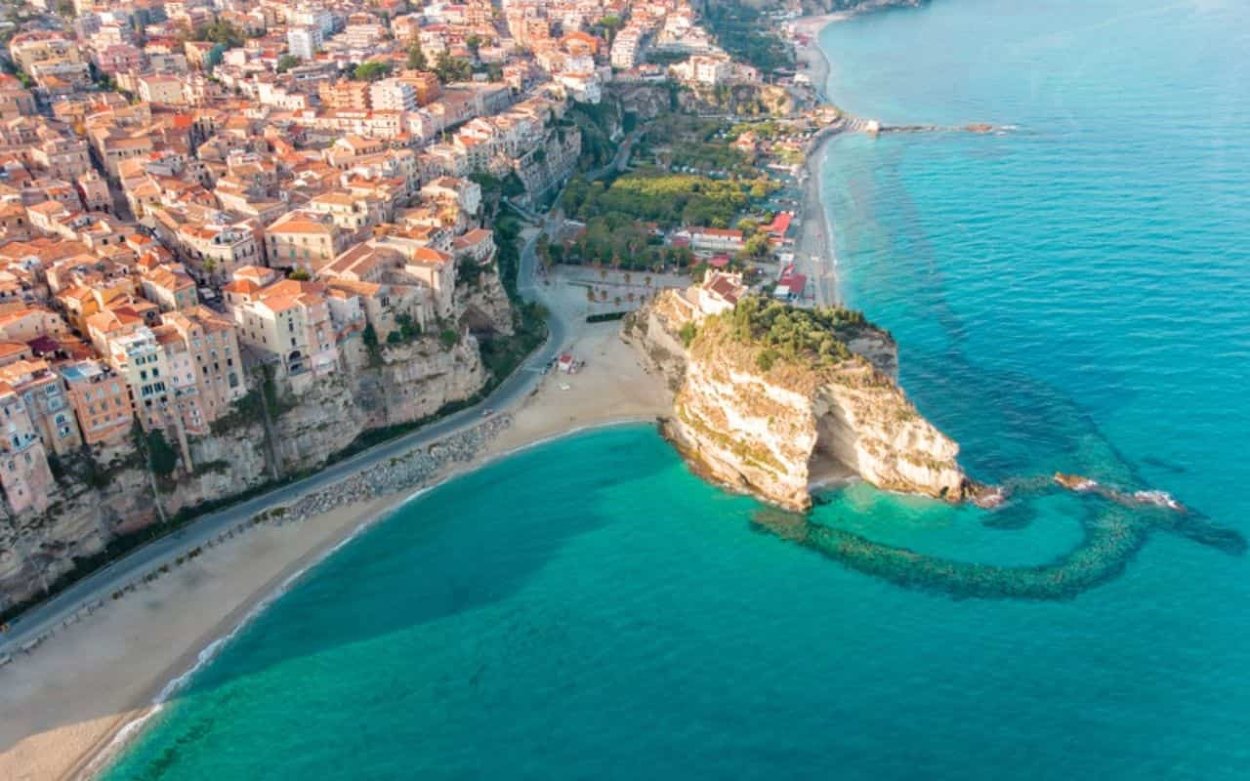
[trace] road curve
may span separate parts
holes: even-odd
[[[483,409],[508,409],[526,398],[537,386],[543,374],[537,370],[552,360],[564,348],[570,326],[549,306],[547,340],[481,402],[391,440],[379,444],[332,465],[304,479],[277,488],[224,509],[203,515],[180,529],[136,549],[102,569],[87,576],[45,602],[16,617],[0,641],[0,654],[13,654],[26,643],[52,630],[87,604],[98,600],[244,521],[269,507],[291,503],[304,495],[323,489],[372,466],[428,445],[479,423]],[[538,232],[522,248],[518,272],[518,290],[525,300],[544,303],[541,287],[535,283],[536,261],[534,247]]]

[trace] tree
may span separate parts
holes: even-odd
[[[297,66],[300,62],[299,58],[289,54],[284,54],[277,60],[276,71],[280,74],[285,73],[292,68]]]
[[[745,243],[741,256],[745,259],[761,259],[766,257],[771,253],[771,248],[768,236],[765,234],[759,233],[752,236]]]
[[[162,431],[155,429],[147,433],[146,440],[149,458],[149,465],[153,473],[161,477],[167,477],[173,473],[177,466],[178,456],[176,452],[167,441]]]
[[[289,279],[299,281],[309,281],[311,277],[310,273],[305,269],[301,267],[297,267],[290,272],[288,276]]]
[[[358,81],[365,81],[374,82],[386,77],[390,73],[391,67],[389,63],[378,61],[370,61],[357,66],[353,73],[354,79]]]
[[[463,39],[466,46],[470,51],[475,59],[477,58],[483,40],[477,34],[472,34]]]
[[[461,82],[470,80],[472,76],[472,67],[468,60],[463,58],[453,58],[445,51],[440,53],[437,63],[434,70],[441,83]]]
[[[362,333],[362,339],[372,363],[376,363],[380,361],[381,357],[381,353],[379,341],[376,330],[372,324],[367,324]]]
[[[611,15],[606,15],[598,22],[598,26],[604,30],[607,34],[609,46],[613,43],[617,32],[622,26],[622,21],[619,16]]]
[[[217,20],[197,32],[195,36],[196,40],[216,42],[230,48],[241,46],[244,40],[242,32],[228,20]]]
[[[421,70],[423,71],[428,69],[428,61],[418,40],[414,40],[408,51],[407,67],[410,69]]]
[[[679,334],[684,346],[689,347],[697,334],[697,327],[693,321],[687,321],[681,328]]]
[[[545,269],[550,269],[553,262],[550,241],[545,233],[540,235],[536,242],[535,252],[537,256]]]

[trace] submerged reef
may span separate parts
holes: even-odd
[[[959,561],[876,542],[861,535],[814,522],[806,515],[769,507],[756,511],[751,527],[815,551],[854,570],[909,588],[942,593],[957,598],[1059,600],[1071,599],[1085,591],[1118,578],[1153,532],[1170,532],[1231,555],[1244,555],[1248,542],[1239,532],[1217,525],[1199,514],[1162,507],[1145,507],[1135,510],[1093,493],[1082,519],[1084,537],[1078,546],[1051,563],[1029,566],[1007,566]]]

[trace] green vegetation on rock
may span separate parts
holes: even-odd
[[[757,367],[764,371],[769,371],[777,361],[805,362],[815,366],[828,366],[840,364],[850,358],[852,354],[846,343],[854,331],[867,325],[861,312],[838,307],[803,309],[753,296],[747,296],[733,310],[708,321],[717,320],[727,327],[730,338],[741,344],[762,348],[756,359]]]
[[[754,182],[738,180],[718,180],[696,175],[664,174],[630,174],[617,179],[609,186],[578,177],[571,180],[565,192],[562,204],[569,215],[583,221],[615,212],[639,220],[654,221],[661,227],[669,228],[682,225],[729,227],[737,213],[747,205]]]
[[[722,0],[707,6],[706,22],[724,49],[737,60],[745,61],[765,74],[778,69],[794,68],[794,60],[791,48],[774,30],[776,26],[763,17],[761,10],[736,0]]]

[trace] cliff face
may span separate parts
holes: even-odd
[[[462,320],[475,333],[487,332],[512,336],[515,330],[511,305],[498,273],[493,269],[483,272],[475,283],[458,285],[455,293],[457,310],[465,313]]]
[[[625,335],[657,370],[664,372],[675,391],[674,414],[664,425],[665,433],[695,467],[711,477],[791,509],[805,509],[811,504],[811,490],[820,484],[857,476],[881,488],[956,501],[966,498],[970,484],[957,463],[958,446],[919,415],[893,380],[896,351],[888,334],[866,323],[840,335],[855,354],[819,365],[760,358],[768,348],[734,339],[727,315],[703,317],[685,295],[668,290],[627,322]]]
[[[101,553],[116,538],[160,523],[162,510],[167,517],[205,502],[227,499],[277,478],[316,469],[370,430],[413,422],[432,416],[444,405],[473,397],[488,381],[475,338],[465,334],[450,348],[432,334],[405,344],[385,346],[373,357],[359,340],[343,344],[343,365],[338,373],[317,381],[300,394],[281,393],[267,405],[267,418],[258,408],[218,426],[211,436],[192,439],[188,442],[193,468],[188,472],[180,467],[170,478],[157,480],[148,472],[143,457],[130,448],[91,461],[81,457],[63,459],[52,506],[45,512],[10,516],[0,503],[0,610],[39,595],[45,587],[76,568],[79,559]]]

